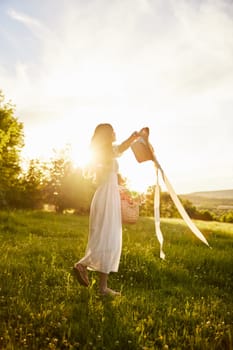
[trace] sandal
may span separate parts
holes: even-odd
[[[73,271],[79,283],[84,286],[89,286],[89,281],[87,273],[86,267],[80,264],[76,264],[73,268]]]

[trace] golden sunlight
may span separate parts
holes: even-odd
[[[119,171],[123,177],[127,178],[127,184],[130,190],[140,192],[145,192],[149,186],[155,185],[156,179],[155,169],[152,162],[148,162],[138,163],[134,157],[129,151],[128,153],[119,158]]]
[[[91,156],[90,151],[88,147],[80,147],[76,145],[74,146],[71,145],[71,158],[73,163],[75,167],[80,167],[84,170],[90,161]]]

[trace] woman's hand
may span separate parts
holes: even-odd
[[[132,142],[139,138],[140,137],[140,133],[136,131],[132,133],[130,137],[130,138]]]
[[[134,131],[125,141],[120,144],[118,148],[120,153],[122,153],[130,147],[132,143],[140,137],[140,133],[136,131]]]

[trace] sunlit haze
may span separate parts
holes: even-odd
[[[85,1],[77,0],[49,0],[44,2],[5,0],[0,2],[0,36],[1,44],[0,67],[0,86],[6,98],[16,105],[16,116],[24,123],[25,140],[24,157],[47,159],[53,154],[53,149],[60,149],[70,144],[75,164],[84,166],[88,157],[90,139],[97,123],[107,122],[112,124],[116,132],[117,142],[121,142],[134,131],[146,126],[150,127],[150,139],[159,162],[177,193],[214,190],[233,189],[233,48],[233,3],[227,0],[201,1],[126,0],[122,1],[94,0]],[[120,171],[128,180],[131,188],[140,191],[155,183],[155,170],[152,162],[138,163],[130,149],[119,159]]]

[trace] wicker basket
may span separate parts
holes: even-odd
[[[139,206],[138,202],[134,202],[133,200],[129,201],[128,199],[121,199],[121,205],[122,223],[125,224],[133,224],[137,222],[139,215]]]

